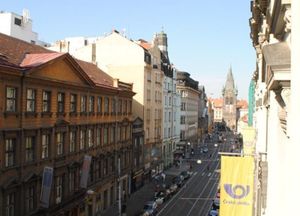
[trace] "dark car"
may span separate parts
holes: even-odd
[[[182,176],[183,176],[184,180],[185,180],[191,177],[191,173],[187,171],[183,171],[179,174]]]
[[[155,215],[157,212],[157,203],[154,201],[149,201],[145,203],[144,208],[144,212],[147,213],[149,214],[147,215]]]
[[[178,186],[179,187],[181,187],[183,184],[183,180],[181,176],[180,175],[175,177],[172,179],[172,182]]]
[[[219,209],[220,205],[220,200],[221,199],[218,198],[214,199],[213,204],[212,208],[213,206],[213,210],[214,208],[215,210]]]

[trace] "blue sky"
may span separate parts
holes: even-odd
[[[44,1],[28,0],[24,1],[14,0],[1,1],[1,10],[22,14],[23,7],[28,9],[33,23],[33,30],[39,34],[39,39],[49,42],[73,36],[100,36],[110,32],[114,29],[121,31],[125,29],[128,37],[134,39],[143,39],[151,41],[154,34],[164,29],[168,36],[169,54],[172,63],[180,70],[189,72],[192,78],[205,86],[208,96],[215,97],[220,97],[222,88],[225,83],[226,76],[231,64],[233,73],[239,93],[238,97],[247,99],[249,83],[255,67],[255,53],[250,40],[250,31],[248,21],[250,17],[250,0],[217,0],[213,1],[193,0],[155,0],[149,1],[127,0],[108,0],[104,1],[98,0],[58,0]]]

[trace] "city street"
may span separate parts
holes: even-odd
[[[210,209],[214,198],[215,198],[217,191],[220,175],[219,171],[220,167],[220,156],[217,152],[230,152],[231,147],[230,141],[228,136],[226,143],[220,143],[216,148],[215,145],[216,142],[210,142],[207,144],[209,151],[206,153],[200,153],[199,147],[195,152],[195,156],[191,159],[193,162],[193,175],[173,198],[162,206],[158,214],[161,216],[173,215],[183,216],[181,215],[190,216],[197,216],[195,215],[203,216],[208,215]],[[202,162],[201,164],[197,164],[196,162],[199,158]]]

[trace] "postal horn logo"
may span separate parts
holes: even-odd
[[[241,185],[234,185],[234,186],[231,184],[224,184],[224,188],[227,194],[231,197],[235,199],[241,199],[245,197],[249,194],[250,190],[250,186],[248,185],[245,186]]]

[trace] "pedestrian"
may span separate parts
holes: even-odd
[[[207,170],[208,172],[210,168],[208,164],[207,166]]]

